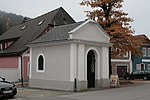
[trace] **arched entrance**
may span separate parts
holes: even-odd
[[[93,50],[90,50],[87,55],[87,78],[88,84],[88,88],[93,87],[95,87],[95,60],[96,62],[95,57],[95,52],[94,54]]]

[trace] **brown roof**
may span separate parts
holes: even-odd
[[[0,43],[5,42],[3,41],[8,41],[15,40],[15,42],[9,47],[5,50],[4,51],[0,51],[0,56],[12,55],[16,55],[21,54],[29,48],[25,45],[28,43],[36,39],[49,27],[53,27],[55,25],[57,26],[67,24],[75,23],[74,19],[61,7],[59,8],[54,10],[50,12],[35,18],[28,21],[24,23],[22,23],[11,28],[6,32],[2,35],[0,37]]]

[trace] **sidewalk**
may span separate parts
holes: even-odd
[[[88,93],[92,93],[106,91],[110,91],[118,89],[130,88],[130,87],[134,88],[134,86],[139,86],[143,84],[147,84],[147,86],[150,82],[150,81],[136,80],[131,80],[133,81],[128,82],[130,81],[123,81],[126,82],[122,85],[119,86],[121,87],[114,89],[116,88],[112,89],[114,88],[100,88],[102,89],[91,88],[84,91],[76,92],[59,91],[55,90],[45,89],[40,89],[32,88],[28,87],[28,82],[24,82],[24,87],[21,87],[21,83],[16,83],[17,88],[18,87],[17,91],[18,89],[18,92],[14,99],[11,100],[63,100],[60,98],[61,99],[57,98],[54,97],[56,97],[68,95],[73,94],[71,95],[75,94],[86,93],[84,94]],[[69,100],[69,99],[62,99],[65,100]],[[71,99],[70,100],[74,100],[75,99]],[[41,98],[46,98],[44,99]],[[122,88],[123,87],[125,88]],[[51,98],[53,99],[50,99]]]
[[[18,82],[14,84],[18,87],[22,87],[22,83],[20,82]],[[30,82],[23,82],[23,85],[24,87],[28,87],[29,83]]]
[[[120,87],[134,86],[145,84],[149,84],[150,82],[150,80],[120,80]]]
[[[121,87],[131,86],[145,84],[150,83],[150,80],[145,80],[147,81],[141,80],[119,80],[120,86]],[[29,86],[29,82],[23,82],[23,87],[28,87]],[[14,84],[18,87],[22,87],[22,83],[20,82],[18,82]],[[93,90],[95,89],[90,89]]]

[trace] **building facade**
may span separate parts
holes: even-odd
[[[53,89],[60,90],[67,90],[71,91],[76,90],[78,91],[93,87],[93,88],[108,87],[110,86],[109,75],[109,56],[108,52],[109,48],[111,45],[109,42],[110,37],[109,36],[96,22],[89,20],[87,21],[79,22],[74,24],[70,24],[56,27],[52,29],[49,33],[46,34],[34,41],[29,44],[30,50],[30,55],[31,71],[29,85],[30,87],[43,88]]]
[[[40,37],[44,34],[45,34],[49,31],[55,26],[63,25],[73,23],[75,23],[74,19],[61,7],[59,8],[54,10],[43,15],[37,17],[33,19],[26,21],[11,28],[6,32],[2,35],[0,37],[0,76],[5,78],[10,81],[20,81],[18,80],[28,81],[29,79],[29,73],[30,65],[29,61],[30,57],[29,53],[30,53],[29,47],[26,46],[26,44]]]
[[[132,71],[132,65],[131,52],[127,52],[127,53],[121,56],[117,56],[117,57],[111,59],[112,74],[117,75],[121,78],[123,78],[125,74],[126,76],[127,73],[131,73]]]
[[[133,71],[141,70],[145,71],[144,70],[150,71],[150,42],[146,43],[144,43],[141,47],[142,52],[143,50],[143,55],[141,56],[133,56],[132,61],[133,59]]]

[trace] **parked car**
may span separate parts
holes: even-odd
[[[140,79],[146,80],[150,79],[150,71],[145,71],[141,70],[139,71],[135,71],[130,74],[125,75],[124,78],[127,80]]]
[[[5,78],[0,77],[0,98],[3,97],[14,97],[17,93],[17,89],[14,83],[13,83],[6,81],[5,82]]]

